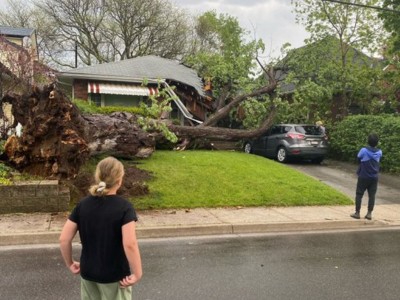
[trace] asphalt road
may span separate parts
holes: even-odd
[[[144,271],[144,278],[134,289],[133,300],[216,300],[235,299],[258,300],[267,299],[288,300],[378,299],[385,300],[398,299],[398,283],[400,279],[400,246],[399,231],[390,230],[386,231],[363,231],[285,235],[275,235],[199,238],[164,239],[140,241]],[[79,299],[79,277],[69,273],[62,263],[58,248],[54,247],[39,248],[0,247],[0,299],[14,300],[27,299],[50,300]],[[75,247],[74,251],[78,254],[79,248]]]
[[[338,190],[354,199],[357,179],[356,171],[358,167],[354,164],[353,164],[330,160],[326,160],[319,165],[308,162],[295,162],[289,163],[286,165],[311,176]],[[400,176],[397,176],[381,173],[379,179],[378,189],[376,199],[376,204],[400,204]],[[363,199],[363,204],[367,204],[367,192]]]

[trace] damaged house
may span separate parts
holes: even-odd
[[[145,101],[151,95],[158,94],[158,87],[166,89],[167,93],[172,97],[172,111],[169,118],[177,120],[183,125],[194,125],[202,123],[212,111],[212,104],[211,97],[207,96],[202,80],[195,71],[173,60],[150,55],[114,62],[79,68],[61,72],[57,75],[60,83],[71,92],[72,99],[87,100],[99,106],[138,106],[140,102]],[[145,87],[142,82],[148,83]]]

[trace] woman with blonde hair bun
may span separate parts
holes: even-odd
[[[107,157],[98,163],[95,173],[95,184],[89,188],[90,195],[81,200],[72,211],[63,228],[60,238],[60,249],[66,265],[72,273],[81,275],[81,299],[112,300],[132,299],[132,286],[142,278],[142,270],[141,259],[136,234],[136,224],[137,218],[136,213],[131,203],[125,199],[117,195],[117,191],[121,186],[124,174],[124,168],[122,163],[114,157]],[[80,263],[73,260],[72,255],[72,241],[78,231],[82,245]]]
[[[109,189],[117,184],[120,179],[122,184],[122,179],[124,175],[124,168],[122,163],[118,160],[112,157],[107,157],[98,163],[95,173],[95,181],[96,183],[89,188],[90,195],[96,196],[107,195]]]

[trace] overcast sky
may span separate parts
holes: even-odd
[[[200,14],[205,11],[210,10],[215,10],[219,13],[225,13],[237,17],[242,27],[250,31],[252,36],[262,39],[266,45],[267,52],[271,50],[278,51],[284,43],[288,42],[294,47],[298,47],[304,45],[304,39],[308,37],[308,34],[303,27],[295,23],[295,16],[292,12],[291,0],[211,0],[207,1],[189,0],[173,0],[176,5],[188,9],[191,14]]]
[[[211,0],[207,1],[191,0],[172,0],[177,6],[186,9],[192,14],[197,15],[208,10],[215,10],[219,13],[225,13],[238,18],[241,26],[252,32],[250,36],[254,36],[258,39],[261,38],[266,45],[266,56],[270,53],[274,56],[279,55],[279,50],[284,43],[288,42],[294,47],[302,46],[304,39],[309,36],[302,26],[295,23],[295,16],[292,12],[291,0]],[[7,0],[0,0],[0,8],[3,9]]]

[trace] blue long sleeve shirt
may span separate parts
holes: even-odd
[[[363,147],[359,152],[357,156],[360,162],[360,163],[359,167],[357,171],[357,175],[362,178],[378,178],[379,168],[379,163],[382,156],[382,152],[380,149],[371,147]]]

